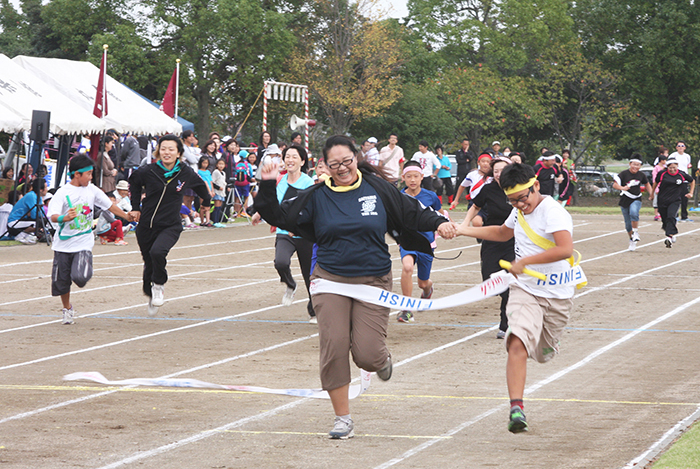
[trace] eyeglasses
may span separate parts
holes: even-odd
[[[355,158],[356,157],[352,156],[350,157],[342,160],[341,162],[327,163],[327,167],[332,170],[336,170],[336,169],[340,168],[341,165],[347,167],[351,165]]]
[[[516,199],[512,199],[508,198],[508,203],[513,206],[516,206],[525,203],[529,197],[532,192],[533,194],[534,188],[530,187],[527,194],[524,195]]]

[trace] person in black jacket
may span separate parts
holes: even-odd
[[[169,134],[161,138],[154,153],[155,163],[146,165],[134,171],[129,180],[130,184],[132,210],[130,213],[137,222],[136,235],[144,262],[143,281],[143,291],[150,299],[147,313],[153,317],[164,302],[164,285],[167,281],[166,258],[171,248],[176,244],[183,229],[180,214],[185,189],[192,189],[201,197],[203,206],[210,207],[211,199],[209,191],[204,181],[188,165],[179,162],[184,150],[184,145],[178,137]]]
[[[454,224],[431,209],[424,208],[417,200],[400,193],[397,188],[377,175],[381,171],[366,162],[358,163],[356,147],[347,136],[333,136],[326,141],[322,154],[331,176],[326,181],[299,192],[296,197],[279,203],[276,193],[277,164],[265,163],[262,169],[260,186],[254,207],[267,222],[316,243],[318,247],[316,264],[311,279],[324,279],[351,285],[364,284],[388,290],[392,289],[391,258],[385,238],[387,232],[406,249],[432,254],[430,242],[417,231],[438,231],[443,238],[451,239],[456,231]],[[320,375],[323,389],[327,390],[336,415],[334,429],[328,434],[331,439],[346,439],[353,436],[354,428],[349,409],[350,366],[348,356],[349,351],[357,366],[368,371],[376,371],[379,379],[388,380],[392,373],[392,362],[386,343],[389,314],[389,308],[374,305],[336,294],[312,294],[313,306],[318,319],[320,346]]]
[[[470,145],[470,141],[465,137],[462,141],[462,146],[455,154],[455,159],[457,163],[457,178],[455,187],[459,187],[461,183],[471,170],[471,165],[474,160],[474,153],[469,149]]]

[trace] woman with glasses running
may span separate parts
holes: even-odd
[[[431,209],[424,209],[417,200],[403,195],[390,183],[378,176],[382,172],[366,162],[358,163],[356,147],[347,136],[333,136],[326,141],[323,154],[330,177],[326,181],[299,192],[296,198],[279,203],[275,193],[275,183],[278,173],[276,165],[266,164],[261,171],[262,179],[254,207],[267,221],[317,243],[317,262],[311,279],[324,279],[349,285],[370,285],[390,291],[392,287],[391,258],[385,238],[387,232],[405,248],[431,254],[430,242],[417,231],[438,231],[443,238],[452,238],[456,230],[452,223]],[[376,371],[379,379],[388,380],[392,373],[392,361],[385,342],[388,328],[389,308],[374,305],[336,294],[324,293],[311,296],[318,320],[320,344],[320,371],[322,386],[329,394],[336,417],[334,427],[328,435],[333,439],[346,439],[354,436],[354,424],[350,414],[348,393],[351,376],[348,352],[357,366],[368,371]]]

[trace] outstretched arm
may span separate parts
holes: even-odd
[[[464,224],[464,223],[457,228],[457,235],[460,235],[483,239],[491,241],[502,242],[507,241],[513,237],[514,233],[513,229],[509,228],[504,225],[496,226],[474,227],[469,226]]]

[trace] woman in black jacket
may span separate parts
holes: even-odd
[[[357,162],[357,151],[350,139],[344,136],[333,136],[326,141],[322,154],[331,176],[326,181],[299,192],[296,197],[279,203],[276,194],[277,165],[267,162],[263,167],[259,191],[254,207],[267,222],[317,243],[317,262],[311,279],[324,279],[351,285],[370,285],[391,291],[392,286],[391,259],[385,237],[387,232],[406,248],[432,254],[429,241],[417,231],[438,231],[443,238],[453,238],[456,229],[451,222],[431,209],[424,208],[417,200],[400,193],[393,185],[374,174],[377,170],[369,164]],[[328,437],[335,439],[347,439],[354,435],[354,425],[350,416],[348,391],[351,378],[348,351],[359,368],[369,371],[376,371],[379,378],[387,381],[392,375],[392,362],[385,342],[390,308],[374,305],[336,294],[322,293],[311,296],[318,320],[320,345],[320,370],[322,386],[329,394],[335,413],[335,425]]]
[[[203,206],[210,207],[211,201],[209,191],[204,181],[188,165],[179,162],[184,150],[183,142],[175,135],[165,135],[160,140],[154,153],[155,163],[146,165],[133,172],[129,180],[131,194],[132,214],[137,222],[136,235],[144,262],[143,281],[143,291],[150,299],[147,313],[153,317],[164,302],[164,285],[167,281],[166,258],[171,248],[176,244],[183,229],[180,214],[185,189],[192,189],[201,197]]]

